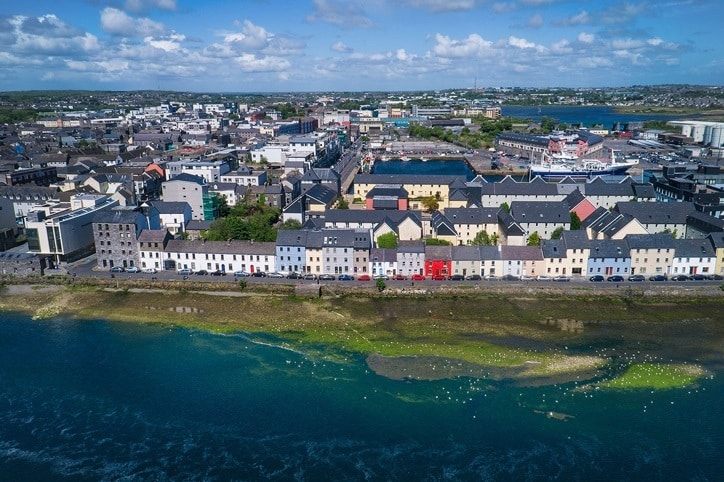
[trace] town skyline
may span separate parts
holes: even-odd
[[[0,90],[180,90],[202,92],[402,91],[484,87],[604,87],[643,84],[686,84],[719,85],[724,77],[724,51],[715,38],[716,11],[723,8],[713,0],[600,4],[549,0],[521,0],[494,3],[471,0],[406,0],[394,4],[380,0],[358,3],[317,0],[298,2],[253,1],[240,5],[224,0],[211,0],[200,4],[184,0],[72,0],[59,7],[56,2],[40,1],[6,7],[0,13],[4,34],[0,34]]]

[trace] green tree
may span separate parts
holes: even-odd
[[[396,234],[394,232],[391,232],[380,235],[377,239],[377,246],[380,248],[384,248],[393,249],[397,247],[398,242]]]
[[[431,213],[439,209],[439,201],[433,196],[429,196],[422,198],[421,201],[427,212]]]
[[[558,240],[556,239],[560,239],[564,230],[564,229],[562,226],[557,228],[551,233],[551,239]]]
[[[572,212],[570,213],[571,225],[571,230],[580,230],[581,228],[581,221],[579,217],[576,212]]]
[[[241,279],[240,281],[239,279],[238,285],[241,291],[244,291],[247,286],[247,282],[245,279]]]
[[[539,232],[535,231],[529,235],[527,243],[528,246],[539,246],[540,244],[540,237]]]
[[[485,246],[490,245],[490,237],[487,231],[483,230],[483,231],[478,232],[472,241],[471,244],[477,246]]]
[[[295,219],[289,219],[285,221],[279,226],[279,229],[284,230],[296,230],[301,229],[302,225],[303,224],[299,221]]]
[[[434,238],[426,238],[424,243],[428,246],[445,246],[450,245],[452,244],[448,241],[442,239]]]
[[[376,288],[377,288],[380,293],[386,289],[386,284],[383,278],[377,278],[375,281]]]
[[[508,203],[507,202],[503,202],[502,204],[501,202],[500,208],[509,213],[510,211],[510,207]]]
[[[349,209],[349,204],[347,200],[345,198],[341,197],[338,202],[337,205],[337,209],[344,210],[345,210]]]

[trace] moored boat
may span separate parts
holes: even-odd
[[[606,160],[596,159],[580,159],[570,155],[552,155],[545,151],[540,160],[532,162],[530,168],[531,177],[539,176],[545,178],[561,178],[565,177],[580,178],[587,178],[605,175],[624,175],[628,169],[638,164],[638,159],[626,158],[619,151],[611,150],[611,158]]]

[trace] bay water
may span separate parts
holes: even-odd
[[[576,383],[535,387],[475,378],[430,381],[389,379],[373,373],[362,357],[350,356],[333,361],[313,358],[278,346],[271,337],[213,334],[175,327],[102,321],[32,320],[23,315],[0,314],[0,480],[312,480],[720,480],[724,469],[722,458],[724,385],[717,370],[693,387],[669,390],[579,391]]]

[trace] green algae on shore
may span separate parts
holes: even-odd
[[[672,389],[690,386],[706,375],[706,371],[701,367],[696,365],[665,363],[635,363],[628,366],[623,373],[610,380],[596,383],[595,387],[610,389]]]

